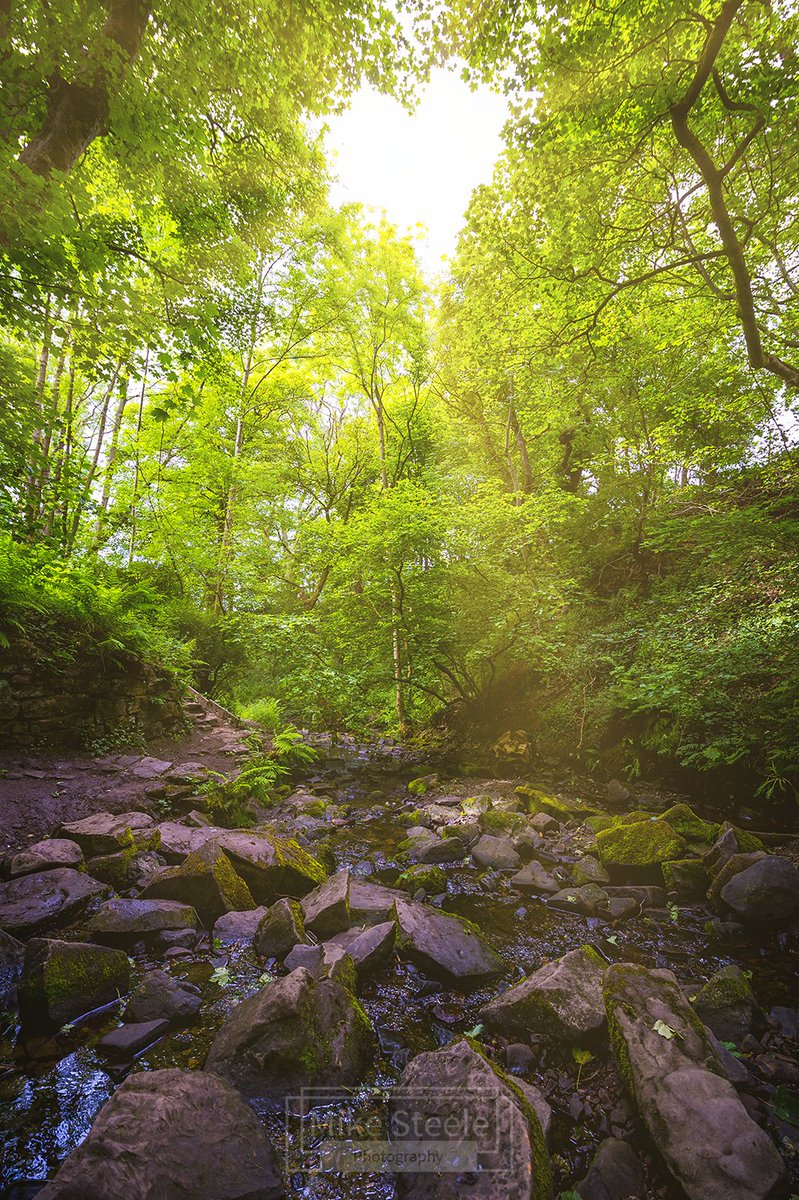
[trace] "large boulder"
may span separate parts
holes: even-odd
[[[664,821],[656,818],[627,824],[619,822],[606,829],[598,831],[596,835],[597,851],[601,863],[613,873],[630,872],[636,875],[651,872],[660,873],[660,863],[685,857],[686,844],[683,838]]]
[[[714,870],[709,888],[707,892],[707,897],[717,912],[725,914],[729,912],[721,898],[721,891],[733,877],[766,857],[763,851],[746,852],[737,852],[729,855]]]
[[[165,970],[155,969],[145,974],[130,999],[123,1013],[123,1020],[127,1023],[139,1023],[160,1020],[176,1023],[193,1020],[201,1007],[201,998],[197,986],[172,977]]]
[[[176,901],[148,899],[126,899],[118,898],[105,901],[87,923],[87,927],[95,940],[113,944],[130,942],[169,930],[197,929],[198,916],[191,906]]]
[[[304,850],[295,840],[278,838],[269,832],[231,830],[222,832],[217,838],[219,846],[225,851],[237,872],[245,881],[258,904],[269,904],[285,896],[303,896],[325,880],[327,873],[321,863]]]
[[[307,944],[309,940],[306,935],[302,908],[299,901],[283,898],[267,909],[257,928],[253,941],[255,952],[264,958],[272,958],[283,959],[294,946],[299,943]]]
[[[444,838],[423,826],[409,828],[407,837],[400,845],[400,849],[406,852],[411,861],[424,864],[449,863],[457,861],[463,857],[463,847],[457,838]]]
[[[234,868],[229,857],[212,839],[188,855],[182,865],[161,870],[143,889],[139,898],[146,899],[152,898],[177,900],[192,906],[206,925],[212,925],[219,916],[226,912],[254,909],[256,905],[247,885]]]
[[[219,917],[213,926],[212,935],[212,941],[224,944],[233,944],[248,945],[253,943],[258,928],[265,915],[269,910],[267,906],[261,906],[247,911],[226,913]]]
[[[375,1038],[371,1023],[349,988],[334,978],[316,978],[301,966],[286,976],[268,983],[258,993],[237,1005],[224,1023],[209,1051],[204,1068],[225,1077],[247,1095],[278,1098],[313,1084],[347,1086],[360,1080],[374,1058]]]
[[[348,870],[344,869],[331,876],[303,898],[302,907],[305,924],[316,937],[324,939],[349,927],[350,921],[350,903],[349,899],[350,875]],[[297,937],[295,941],[303,940]]]
[[[52,925],[65,923],[75,918],[92,901],[108,895],[111,888],[85,874],[70,868],[57,868],[22,876],[0,884],[0,929],[19,937],[30,936]]]
[[[600,1032],[605,1026],[605,1013],[602,994],[602,982],[606,964],[590,947],[581,947],[544,966],[482,1007],[479,1013],[487,1025],[521,1037],[537,1032],[572,1043]]]
[[[9,865],[9,874],[12,878],[41,871],[64,867],[79,870],[84,866],[84,857],[82,849],[77,842],[67,839],[51,838],[34,843],[12,856]]]
[[[468,1041],[462,1040],[439,1050],[419,1054],[405,1069],[391,1096],[389,1128],[392,1152],[400,1156],[406,1143],[409,1154],[443,1153],[445,1166],[436,1171],[428,1170],[401,1174],[402,1194],[412,1200],[457,1200],[467,1194],[472,1200],[548,1200],[552,1193],[550,1162],[541,1125],[522,1088],[501,1073]]]
[[[758,1004],[746,975],[736,964],[729,964],[713,974],[700,990],[693,1001],[694,1011],[719,1040],[740,1043],[747,1033],[754,1033],[756,1028],[765,1025],[765,1018]]]
[[[261,1123],[234,1089],[215,1075],[171,1069],[136,1073],[127,1079],[100,1111],[86,1140],[62,1163],[55,1180],[39,1192],[39,1200],[109,1200],[110,1196],[133,1200],[279,1200],[285,1193],[276,1165],[275,1154]]]
[[[138,810],[120,814],[98,813],[78,821],[62,825],[60,831],[63,836],[78,843],[86,856],[108,854],[133,845],[143,848],[158,848],[158,839],[155,835],[155,826],[151,816]]]
[[[70,942],[36,937],[27,943],[18,993],[21,1013],[26,1023],[62,1025],[79,1016],[110,1003],[128,990],[130,981],[130,961],[123,951],[88,943]]]
[[[349,889],[350,920],[353,925],[371,925],[383,923],[392,918],[394,906],[397,900],[404,900],[408,897],[402,890],[368,882],[351,875]]]
[[[397,926],[397,948],[401,956],[411,960],[432,976],[456,985],[465,985],[494,975],[502,970],[503,963],[483,942],[479,930],[464,919],[443,913],[424,904],[403,899],[395,901],[394,916]]]
[[[221,827],[207,825],[199,826],[189,825],[176,821],[167,821],[157,825],[157,830],[160,850],[169,861],[181,862],[191,853],[199,850],[209,841],[213,840],[226,831]]]
[[[521,860],[520,855],[509,838],[492,836],[484,833],[472,848],[471,853],[476,862],[481,866],[501,870],[515,870],[519,867]]]
[[[773,1195],[784,1179],[785,1167],[769,1136],[753,1121],[726,1076],[710,1035],[695,1015],[671,972],[647,969],[629,964],[616,964],[605,972],[604,993],[612,1043],[625,1081],[664,1162],[690,1200],[765,1200]]]
[[[547,871],[543,865],[535,860],[531,860],[510,878],[511,885],[521,891],[544,895],[557,893],[561,888],[561,884]]]
[[[792,920],[799,912],[799,871],[787,859],[777,856],[766,856],[733,876],[720,890],[720,898],[735,914],[740,920],[756,924],[783,925]]]

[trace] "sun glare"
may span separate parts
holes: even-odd
[[[501,131],[508,114],[506,99],[485,86],[473,91],[455,72],[436,70],[414,113],[407,112],[400,103],[367,87],[357,92],[348,111],[330,120],[327,145],[334,154],[334,170],[339,179],[331,191],[334,204],[358,202],[377,212],[383,211],[402,231],[416,230],[420,236],[419,256],[428,275],[441,271],[443,258],[453,253],[473,188],[490,180],[493,166],[502,148]]]

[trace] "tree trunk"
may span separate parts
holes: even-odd
[[[121,85],[128,68],[137,56],[150,14],[149,0],[109,0],[108,13],[100,35],[92,46],[84,51],[81,62],[71,79],[65,79],[58,70],[51,78],[46,114],[42,126],[21,153],[18,159],[37,175],[48,177],[54,171],[69,172],[94,139],[106,130],[111,96]]]
[[[100,545],[108,509],[118,448],[119,435],[128,398],[128,380],[127,376],[121,381],[119,401],[113,415],[111,438],[104,474],[102,491],[92,547],[92,551],[96,553]]]
[[[137,419],[135,443],[135,460],[133,489],[130,512],[131,522],[127,564],[129,569],[132,563],[134,554],[137,528],[137,504],[140,469],[139,444],[146,390],[149,365],[149,347],[145,356],[144,371],[140,393]]]
[[[110,401],[116,385],[122,361],[118,361],[112,378],[103,397],[96,437],[96,443],[90,464],[81,488],[79,499],[75,506],[67,542],[66,551],[68,555],[72,552],[80,525],[81,519],[87,507],[91,497],[91,492],[96,476],[107,423]]]

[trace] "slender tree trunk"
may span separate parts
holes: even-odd
[[[75,361],[71,359],[68,374],[68,385],[63,424],[54,453],[55,467],[52,479],[52,496],[43,533],[44,539],[48,540],[54,535],[57,517],[60,508],[63,515],[68,504],[69,474],[71,447],[75,380]]]
[[[393,574],[389,583],[391,615],[392,669],[394,684],[396,710],[400,735],[404,736],[410,731],[404,695],[401,632],[402,608],[401,590],[397,579]],[[371,400],[376,416],[378,430],[381,488],[385,493],[391,486],[388,473],[385,419],[382,396],[373,392]]]
[[[392,578],[390,585],[391,603],[391,620],[393,671],[395,698],[395,706],[400,734],[404,736],[409,732],[409,725],[404,697],[402,652],[400,635],[402,614],[402,606],[400,589],[396,579]]]
[[[66,548],[67,554],[71,554],[77,535],[82,517],[87,507],[91,497],[91,492],[97,472],[99,460],[105,435],[110,401],[116,385],[121,365],[121,359],[116,365],[113,376],[103,397],[94,450],[91,461],[81,488],[74,510]]]
[[[139,399],[135,438],[135,458],[133,491],[131,503],[131,523],[127,563],[128,569],[132,564],[135,548],[137,529],[137,511],[138,489],[140,477],[140,466],[139,443],[142,424],[144,403],[146,396],[147,380],[149,365],[149,347],[146,352],[143,376]]]
[[[53,171],[68,173],[94,139],[106,131],[111,95],[119,88],[130,65],[138,54],[150,14],[150,6],[147,0],[108,0],[108,13],[100,34],[92,46],[85,49],[76,69],[68,80],[57,70],[51,78],[47,110],[42,126],[21,153],[18,159],[37,175],[49,177]]]
[[[113,415],[111,437],[104,473],[102,490],[92,545],[92,552],[96,553],[100,546],[110,500],[111,491],[118,448],[118,442],[125,409],[128,398],[128,379],[126,375],[121,381],[119,400]]]
[[[254,341],[251,341],[244,366],[231,465],[231,478],[227,492],[218,553],[216,579],[213,595],[213,611],[221,615],[225,610],[227,573],[231,558],[236,507],[238,499],[238,487],[237,474],[244,445],[246,396],[252,370],[254,354]]]
[[[41,350],[39,356],[35,391],[34,430],[33,428],[31,455],[26,476],[24,496],[25,510],[25,527],[29,535],[32,533],[39,499],[38,490],[36,485],[41,466],[40,455],[42,442],[45,435],[44,422],[44,397],[51,346],[53,328],[50,318],[51,298],[49,294],[46,300]]]

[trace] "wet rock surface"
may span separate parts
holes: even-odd
[[[281,1170],[285,1139],[295,1168],[274,1185],[296,1200],[396,1200],[406,1185],[418,1196],[492,1195],[486,1176],[304,1175],[299,1132],[314,1120],[312,1112],[287,1119],[281,1099],[326,1078],[342,1082],[358,1116],[377,1117],[387,1138],[387,1099],[407,1072],[460,1046],[472,1047],[490,1086],[517,1088],[547,1134],[554,1194],[575,1189],[586,1199],[641,1194],[641,1200],[683,1200],[670,1139],[633,1104],[629,1068],[617,1058],[604,1025],[603,983],[618,963],[650,972],[670,968],[680,985],[672,1016],[710,1025],[687,1069],[700,1072],[701,1108],[724,1110],[714,1152],[691,1170],[724,1169],[751,1184],[741,1131],[755,1138],[759,1195],[784,1162],[799,1184],[796,1126],[788,1119],[799,1084],[795,982],[799,960],[793,918],[775,918],[781,890],[774,888],[775,921],[748,918],[721,899],[721,891],[750,866],[793,855],[736,827],[698,816],[679,798],[640,791],[609,806],[604,786],[545,774],[535,779],[471,777],[440,767],[437,776],[398,747],[360,747],[345,738],[291,795],[267,811],[253,809],[254,829],[223,830],[205,813],[189,772],[163,763],[196,764],[202,756],[157,749],[138,775],[108,775],[120,801],[104,815],[79,812],[69,826],[93,819],[68,840],[85,856],[87,871],[49,865],[0,883],[0,889],[70,871],[89,889],[73,906],[44,903],[46,925],[0,939],[0,1007],[10,1006],[30,937],[130,956],[130,980],[104,1008],[38,1029],[12,1018],[0,1055],[0,1099],[6,1102],[4,1181],[50,1178],[120,1092],[120,1083],[163,1073],[212,1080],[253,1097],[255,1127],[274,1145]],[[154,880],[178,878],[190,854],[213,866],[223,854],[258,906],[217,913],[222,893],[200,907],[146,893]],[[518,996],[531,979],[556,976],[565,959],[577,965],[570,996],[583,992],[583,1020],[563,1001],[525,1005]],[[603,861],[599,834],[642,825],[659,829],[647,862]],[[140,1152],[161,1156],[157,1185],[133,1152],[127,1194],[158,1194],[173,1167],[157,1133],[142,1127]],[[189,1183],[178,1173],[185,1194],[214,1196],[219,1173]],[[155,784],[185,797],[152,812],[147,792]],[[668,1039],[653,1031],[647,1010],[644,1034],[686,1056],[686,1036]],[[755,1006],[724,990],[728,979],[746,984]],[[194,1147],[206,1128],[197,1117],[185,1144]],[[521,1173],[512,1182],[528,1197],[534,1179]],[[426,779],[424,797],[405,789],[409,779]],[[468,1109],[467,1089],[457,1085],[456,1113]],[[77,1175],[72,1195],[94,1197]],[[676,1142],[691,1146],[688,1117]],[[683,1103],[673,1072],[673,1106]],[[629,833],[616,835],[613,846],[629,844]]]
[[[257,994],[235,1007],[212,1044],[204,1069],[222,1075],[248,1095],[282,1097],[311,1085],[350,1085],[362,1078],[372,1061],[374,1038],[371,1024],[347,987],[333,978],[316,979],[305,967],[299,967],[284,978],[269,983]]]
[[[71,868],[57,868],[42,872],[20,876],[6,883],[0,883],[0,928],[14,936],[28,936],[53,926],[62,925],[72,919],[93,901],[109,893],[109,886]]]
[[[622,964],[609,968],[605,981],[605,1000],[615,1053],[640,1113],[667,1166],[690,1200],[757,1200],[772,1196],[786,1179],[786,1169],[771,1139],[753,1120],[728,1080],[703,1025],[697,1020],[671,972],[654,971]]]
[[[86,1141],[66,1159],[55,1181],[40,1194],[43,1200],[107,1200],[114,1195],[132,1200],[189,1196],[215,1200],[277,1200],[285,1194],[277,1169],[275,1153],[263,1128],[236,1091],[219,1078],[204,1073],[163,1070],[136,1073],[123,1084],[99,1114]]]
[[[464,1174],[471,1177],[468,1195],[484,1200],[544,1200],[552,1194],[549,1158],[538,1116],[519,1090],[500,1076],[488,1061],[464,1040],[443,1049],[419,1055],[406,1068],[393,1092],[391,1101],[393,1142],[395,1149],[414,1141],[416,1128],[441,1128],[440,1145],[456,1159],[460,1142],[472,1142],[474,1159],[461,1171],[411,1173],[400,1176],[403,1193],[415,1200],[453,1200],[464,1193]]]

